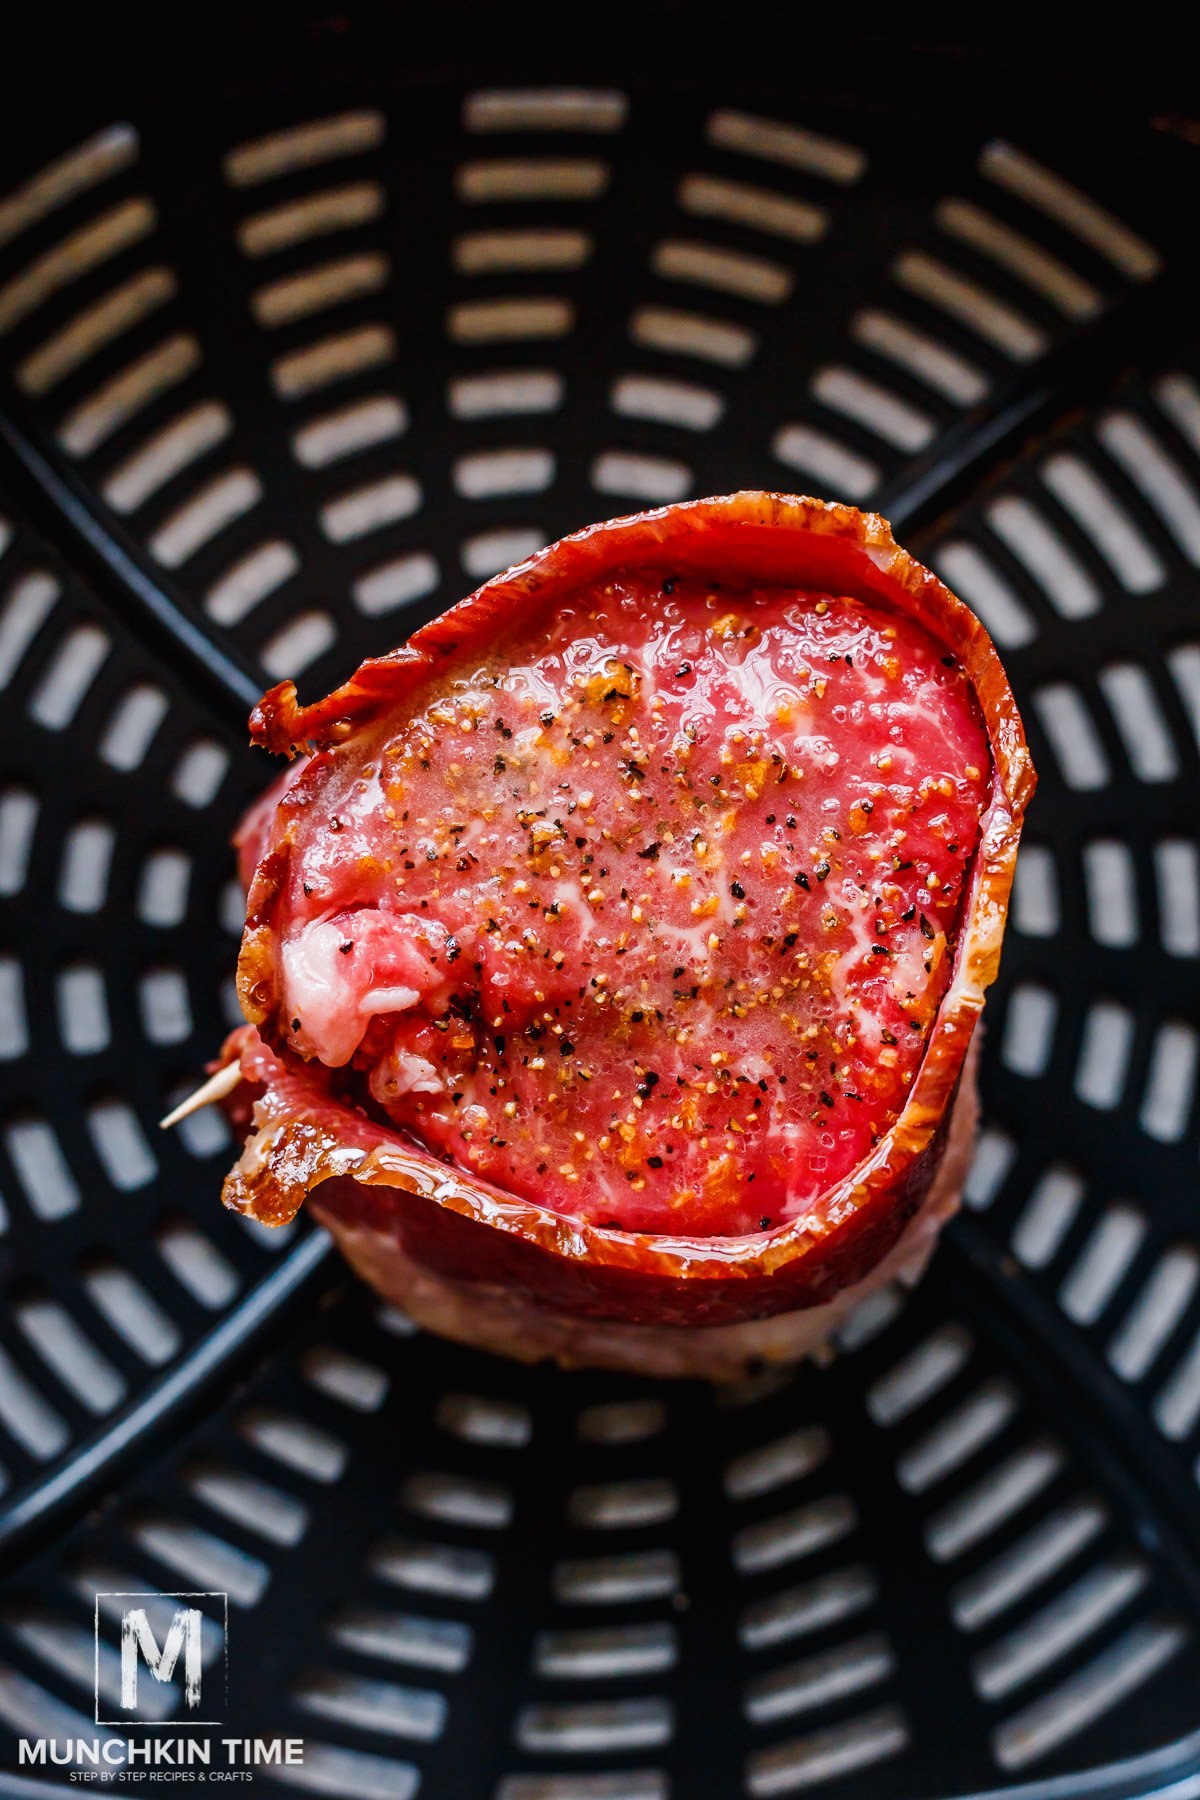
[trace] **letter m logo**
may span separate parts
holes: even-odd
[[[227,1624],[227,1597],[224,1593],[142,1594],[96,1594],[96,1723],[125,1724],[138,1720],[146,1725],[223,1722],[225,1694],[224,1658],[206,1659],[205,1621],[214,1637],[213,1648],[221,1648],[215,1634],[224,1635]],[[119,1625],[119,1653],[108,1640],[106,1626]]]

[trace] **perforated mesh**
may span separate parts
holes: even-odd
[[[874,104],[802,105],[714,79],[615,88],[416,84],[397,97],[343,73],[335,92],[74,117],[46,124],[0,202],[0,334],[11,498],[0,496],[0,678],[9,726],[0,796],[0,1144],[7,1307],[0,1343],[0,1523],[11,1549],[0,1611],[0,1727],[88,1735],[95,1589],[227,1589],[231,1604],[231,1728],[305,1736],[307,1789],[379,1800],[679,1800],[694,1794],[969,1795],[1065,1776],[1071,1793],[1134,1793],[1191,1767],[1197,1707],[1200,1247],[1195,1226],[1200,859],[1195,816],[1200,697],[1200,358],[1143,329],[1140,373],[1119,378],[1121,334],[1162,318],[1193,177],[1132,133],[1003,136]],[[926,520],[969,479],[973,490],[915,543],[992,628],[1017,687],[1042,775],[986,1044],[986,1120],[963,1218],[916,1296],[886,1295],[853,1321],[832,1368],[763,1378],[729,1394],[518,1369],[427,1340],[351,1291],[316,1310],[315,1291],[340,1281],[315,1238],[253,1235],[216,1205],[228,1144],[212,1112],[165,1139],[153,1123],[220,1040],[238,919],[227,834],[265,770],[244,748],[239,717],[263,676],[296,673],[313,694],[487,575],[573,525],[641,504],[753,484],[813,490]],[[271,1349],[233,1393],[239,1348],[273,1321]],[[33,1543],[30,1512],[48,1504],[57,1540]]]

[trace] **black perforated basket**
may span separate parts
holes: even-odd
[[[304,1738],[306,1759],[253,1782],[358,1800],[728,1800],[811,1793],[843,1800],[1200,1795],[1200,1228],[1196,1083],[1200,1025],[1200,343],[1194,343],[1198,129],[1187,119],[1013,69],[879,48],[823,61],[786,17],[647,11],[647,36],[550,54],[450,7],[416,31],[398,11],[159,37],[138,65],[126,42],[21,64],[0,179],[0,890],[0,1464],[0,1789],[67,1792],[69,1769],[20,1770],[18,1739],[93,1737],[116,1688],[117,1622],[95,1593],[216,1590],[229,1595],[227,1735]],[[916,1293],[883,1295],[852,1319],[832,1367],[766,1375],[729,1392],[518,1367],[431,1340],[371,1302],[311,1230],[253,1231],[217,1203],[231,1142],[216,1110],[164,1137],[154,1122],[196,1078],[230,1021],[239,904],[227,839],[267,768],[245,748],[245,712],[267,678],[293,673],[313,696],[495,570],[573,526],[657,501],[757,484],[876,505],[989,624],[1013,678],[1042,772],[986,1041],[983,1128],[965,1207]],[[178,1696],[148,1683],[158,1718]]]

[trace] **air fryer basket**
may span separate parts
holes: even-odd
[[[303,1736],[307,1760],[274,1780],[357,1800],[714,1800],[812,1792],[849,1799],[1200,1794],[1200,1234],[1195,1093],[1200,1020],[1200,347],[1186,335],[1194,290],[1195,132],[955,69],[952,94],[842,67],[835,102],[784,42],[762,42],[757,73],[715,55],[624,83],[586,63],[425,66],[343,21],[321,37],[187,44],[148,81],[123,63],[28,106],[0,182],[0,677],[6,719],[0,797],[0,1279],[0,1767],[14,1771],[19,1735],[91,1736],[95,1590],[227,1590],[230,1734]],[[163,1137],[154,1122],[197,1075],[230,1021],[238,904],[227,837],[268,770],[245,746],[245,711],[267,678],[295,672],[312,695],[530,547],[598,516],[751,484],[875,504],[989,623],[1018,690],[1041,775],[985,1045],[985,1122],[965,1208],[921,1287],[858,1314],[832,1367],[766,1374],[731,1392],[522,1368],[433,1341],[371,1303],[307,1226],[268,1236],[218,1207],[230,1139],[215,1110]],[[114,1683],[116,1625],[102,1619],[101,1693]],[[55,1775],[9,1777],[11,1792],[54,1792]]]

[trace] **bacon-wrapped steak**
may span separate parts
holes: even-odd
[[[290,1219],[306,1196],[361,1273],[433,1330],[519,1355],[683,1373],[732,1374],[754,1356],[790,1357],[816,1347],[861,1293],[920,1262],[959,1196],[975,1115],[971,1035],[996,968],[1022,815],[1035,781],[1012,696],[988,636],[963,604],[895,544],[883,519],[811,500],[749,492],[608,522],[567,538],[493,581],[312,707],[283,682],[254,711],[252,735],[270,749],[304,759],[246,820],[239,840],[250,887],[238,986],[249,1027],[229,1041],[257,1105],[243,1155],[225,1184],[226,1203],[271,1223]]]

